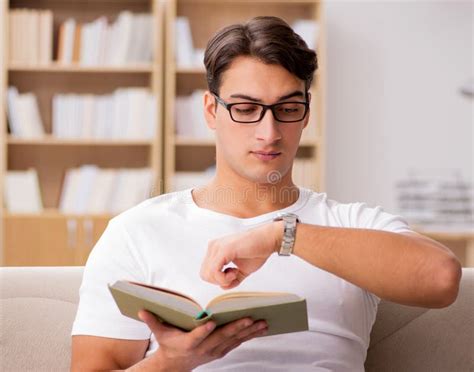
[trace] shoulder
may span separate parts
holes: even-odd
[[[164,194],[150,198],[123,212],[111,219],[110,223],[128,228],[149,223],[153,221],[168,219],[173,215],[179,215],[184,212],[192,199],[189,189],[181,191],[173,192]]]
[[[341,202],[329,198],[326,193],[318,193],[307,189],[309,195],[307,204],[310,209],[318,211],[319,214],[325,217],[324,220],[331,221],[331,224],[342,227],[384,230],[396,232],[409,232],[411,231],[406,221],[402,216],[385,211],[381,205],[371,206],[365,202]]]

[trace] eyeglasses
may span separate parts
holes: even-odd
[[[250,102],[227,103],[215,94],[213,94],[217,102],[219,103],[228,110],[231,118],[234,122],[247,124],[256,123],[262,120],[267,110],[270,109],[276,121],[288,123],[294,122],[298,122],[304,119],[308,111],[309,106],[309,102],[285,102],[268,105],[258,103]]]

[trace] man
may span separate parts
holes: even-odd
[[[134,371],[188,371],[192,370],[259,371],[362,371],[379,298],[410,305],[433,307],[446,307],[456,299],[461,272],[459,263],[448,249],[434,241],[412,232],[402,219],[361,203],[340,204],[321,194],[294,185],[291,176],[292,165],[302,132],[308,123],[310,96],[308,92],[316,65],[316,55],[282,20],[272,17],[258,17],[242,25],[229,26],[216,34],[207,46],[205,57],[209,90],[204,97],[206,122],[216,135],[216,175],[208,185],[150,199],[113,219],[88,259],[80,292],[81,298],[73,330],[72,371],[123,369]],[[141,322],[121,316],[106,285],[120,279],[144,282],[190,294],[202,304],[228,289],[294,292],[307,299],[310,331],[265,337],[266,322],[242,319],[219,328],[211,321],[190,332],[184,332],[160,322],[146,311],[140,311]]]

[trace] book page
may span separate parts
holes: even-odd
[[[231,310],[250,308],[284,303],[294,302],[302,300],[298,295],[282,292],[231,292],[217,297],[210,301],[206,307],[207,312],[215,313]]]
[[[112,287],[125,292],[152,302],[165,305],[176,310],[195,317],[204,309],[193,299],[185,295],[178,292],[141,283],[126,281],[117,281]]]

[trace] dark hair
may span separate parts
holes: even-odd
[[[242,24],[236,24],[225,27],[216,33],[208,43],[205,51],[204,62],[206,68],[208,88],[212,93],[218,94],[221,82],[221,77],[235,58],[241,56],[250,56],[258,59],[265,63],[279,65],[305,82],[305,89],[308,90],[311,84],[314,72],[317,68],[317,57],[315,51],[309,48],[303,39],[297,34],[292,29],[287,23],[278,17],[268,16],[260,16],[252,19]]]

